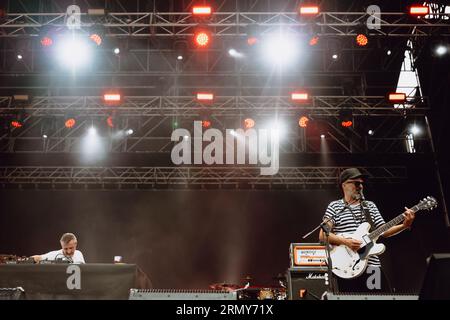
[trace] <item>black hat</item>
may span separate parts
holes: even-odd
[[[340,183],[344,183],[346,181],[350,179],[361,178],[367,178],[367,175],[363,174],[356,168],[349,168],[345,170],[340,174]]]

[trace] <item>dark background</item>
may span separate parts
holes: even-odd
[[[211,283],[226,282],[241,284],[245,276],[252,276],[254,285],[276,285],[272,277],[286,271],[289,266],[289,244],[295,242],[317,242],[317,233],[305,241],[300,238],[319,223],[329,201],[339,198],[340,194],[337,189],[283,191],[217,190],[200,191],[172,190],[148,191],[92,191],[4,190],[0,193],[1,213],[0,253],[11,253],[19,255],[39,254],[59,248],[59,236],[65,232],[74,232],[79,238],[79,248],[83,253],[87,262],[99,262],[112,263],[115,255],[123,256],[125,262],[138,264],[151,280],[155,288],[207,288]],[[419,213],[411,231],[382,241],[388,246],[382,258],[386,272],[397,291],[416,292],[420,289],[426,266],[426,258],[433,252],[449,251],[449,237],[444,222],[444,216],[441,206],[431,212],[425,211]],[[404,206],[411,206],[427,195],[436,195],[437,186],[433,179],[425,180],[431,169],[410,178],[405,184],[376,185],[368,183],[365,194],[367,198],[375,201],[386,221],[401,213]]]

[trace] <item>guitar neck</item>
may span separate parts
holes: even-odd
[[[395,217],[395,218],[384,224],[369,234],[369,238],[372,240],[376,239],[389,229],[403,221],[405,217],[404,217],[403,213],[399,215]],[[419,209],[417,205],[411,208],[411,210],[415,212],[419,211]]]

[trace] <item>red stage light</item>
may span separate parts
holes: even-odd
[[[389,101],[393,102],[397,102],[398,103],[406,101],[406,94],[404,93],[390,93],[389,96]]]
[[[251,118],[246,118],[244,121],[244,128],[247,129],[253,128],[255,125],[255,121]]]
[[[11,122],[11,126],[15,128],[19,128],[23,126],[22,122],[18,120],[12,120]]]
[[[303,128],[306,128],[308,124],[309,118],[305,116],[301,116],[299,119],[299,126]]]
[[[105,94],[104,95],[104,101],[107,102],[120,102],[121,100],[121,96],[120,94],[112,93],[107,93]]]
[[[317,15],[319,13],[319,9],[318,6],[301,6],[299,9],[299,13],[302,15]]]
[[[310,38],[309,43],[310,46],[314,46],[317,45],[319,40],[319,36],[314,36]]]
[[[74,118],[70,118],[65,121],[65,126],[66,128],[70,128],[74,127],[75,123],[76,125],[76,120]]]
[[[356,37],[356,43],[360,46],[366,46],[368,43],[368,39],[366,35],[362,34],[358,34]]]
[[[207,32],[203,31],[199,31],[201,32],[197,32],[194,37],[195,39],[195,43],[200,47],[204,47],[208,45],[210,38]]]
[[[102,37],[101,39],[100,35],[96,34],[91,34],[89,38],[97,44],[97,46],[100,46],[102,42]]]
[[[192,10],[193,15],[210,15],[212,11],[210,6],[194,6]]]
[[[350,120],[346,121],[342,121],[341,124],[342,127],[351,127],[353,124],[354,123]]]
[[[112,128],[114,127],[114,120],[112,116],[109,116],[106,121],[108,126]]]
[[[197,93],[197,100],[202,101],[212,101],[214,99],[214,95],[211,93]]]
[[[291,94],[291,99],[294,101],[303,102],[308,101],[309,97],[308,98],[308,93],[304,92],[295,92]]]
[[[253,45],[257,43],[258,41],[259,40],[255,37],[249,37],[247,40],[248,45],[252,46]]]
[[[205,128],[209,128],[211,125],[211,121],[207,120],[203,120],[202,123],[202,127]]]
[[[45,47],[48,47],[52,45],[53,44],[53,40],[49,37],[46,36],[44,37],[40,40],[41,45]]]
[[[412,7],[411,5],[409,12],[410,14],[415,16],[424,15],[428,15],[429,13],[429,8],[428,6],[414,5]]]

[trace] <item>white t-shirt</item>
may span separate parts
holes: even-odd
[[[41,260],[53,261],[57,259],[61,259],[66,257],[65,256],[62,249],[61,250],[57,250],[49,252],[45,254],[41,255]],[[81,263],[85,263],[85,261],[82,252],[78,250],[75,250],[74,255],[71,257],[73,261],[73,263],[77,264]]]

